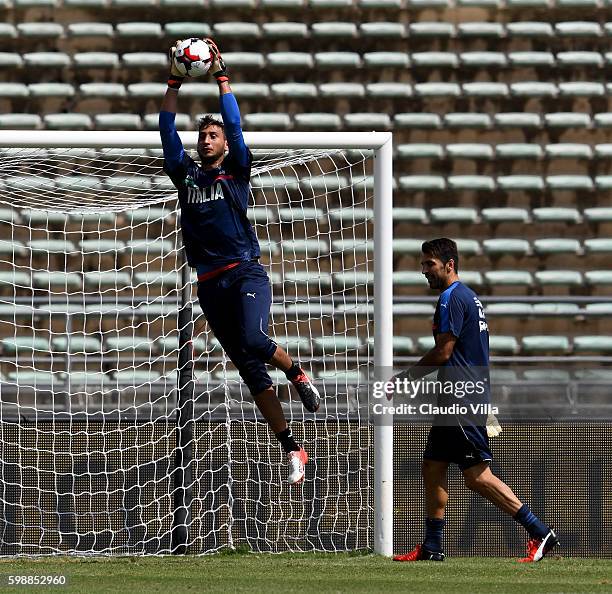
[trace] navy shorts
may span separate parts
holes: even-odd
[[[468,426],[451,426],[433,425],[429,432],[423,458],[438,461],[443,461],[457,464],[462,471],[482,462],[492,462],[492,457],[486,427]]]
[[[240,374],[251,393],[255,395],[270,387],[273,383],[266,369],[266,362],[272,358],[277,346],[268,336],[268,325],[271,302],[271,291],[269,279],[263,267],[256,261],[245,262],[211,279],[198,283],[198,298],[203,312],[213,333]]]

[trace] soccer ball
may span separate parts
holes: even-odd
[[[181,41],[177,46],[174,55],[175,66],[183,76],[196,77],[205,75],[208,71],[212,62],[212,56],[208,46],[203,40],[196,38],[191,38]]]

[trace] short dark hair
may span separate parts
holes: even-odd
[[[199,119],[198,124],[198,133],[203,129],[208,127],[212,125],[219,127],[224,131],[224,123],[213,116],[208,114]]]
[[[423,253],[431,255],[441,260],[443,264],[445,264],[452,259],[454,262],[454,269],[457,274],[459,267],[459,256],[456,242],[447,238],[439,238],[423,242],[421,249]]]

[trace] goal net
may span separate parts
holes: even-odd
[[[272,284],[271,336],[310,372],[321,393],[323,402],[317,415],[307,413],[281,373],[269,368],[287,418],[310,457],[304,484],[295,488],[285,484],[286,463],[276,439],[258,413],[249,392],[209,329],[197,302],[195,274],[184,261],[177,196],[162,168],[161,150],[152,143],[149,148],[56,148],[0,148],[0,379],[1,485],[0,555],[207,553],[245,545],[254,551],[340,551],[375,547],[374,429],[369,414],[367,374],[374,362],[374,150],[337,148],[261,148],[250,140],[255,156],[249,214],[261,245],[262,259]]]

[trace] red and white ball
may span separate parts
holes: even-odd
[[[203,40],[196,38],[192,38],[181,41],[177,46],[174,56],[175,65],[177,69],[183,76],[196,77],[205,75],[210,68],[213,58],[210,52],[209,47]]]

